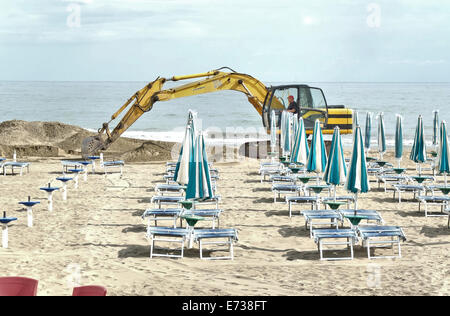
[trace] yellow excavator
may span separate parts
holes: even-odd
[[[87,138],[82,142],[82,156],[86,157],[107,149],[116,140],[138,119],[145,113],[150,111],[156,102],[226,90],[232,90],[244,93],[250,102],[261,116],[263,125],[270,134],[270,124],[273,113],[277,116],[276,122],[280,122],[281,112],[289,106],[288,96],[293,96],[299,107],[301,116],[304,120],[307,134],[311,134],[316,120],[321,120],[324,134],[332,134],[335,126],[339,126],[342,134],[351,134],[353,121],[352,116],[353,111],[341,105],[335,106],[328,105],[322,89],[300,84],[293,84],[267,87],[261,82],[250,75],[239,73],[227,67],[218,69],[204,73],[182,76],[175,76],[169,79],[159,77],[134,94],[117,112],[113,114],[110,121],[103,124],[102,128],[98,130],[98,135]],[[194,79],[200,79],[177,87],[163,90],[164,84],[170,81],[175,82]],[[113,130],[109,130],[109,124],[125,111],[129,106],[130,108]]]

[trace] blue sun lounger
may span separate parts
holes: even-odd
[[[298,196],[302,190],[302,187],[300,186],[289,184],[273,184],[272,187],[272,191],[274,194],[274,203],[277,203],[277,194],[279,199],[282,195],[280,194],[290,195],[294,194],[294,195]]]
[[[406,237],[401,227],[395,226],[358,226],[357,231],[359,235],[362,240],[363,244],[367,249],[368,259],[386,258],[401,258],[401,242],[406,241]],[[372,256],[370,251],[370,247],[384,247],[389,244],[395,252],[393,245],[398,245],[398,255],[390,256]]]
[[[21,177],[23,175],[23,171],[26,167],[28,173],[29,171],[29,169],[30,163],[24,162],[4,162],[1,166],[3,169],[3,175],[6,176],[6,170],[8,167],[11,168],[12,175],[14,175],[14,168],[20,169],[20,171],[19,173]]]
[[[393,198],[396,199],[396,193],[398,193],[398,199],[400,204],[402,201],[401,197],[402,193],[408,192],[412,192],[414,195],[414,199],[416,199],[416,196],[422,192],[426,192],[426,188],[422,185],[413,185],[399,184],[395,184],[393,185],[394,189]]]
[[[305,219],[305,228],[307,229],[309,228],[311,239],[313,236],[313,231],[315,226],[333,226],[337,229],[339,229],[339,223],[342,219],[341,215],[337,211],[331,210],[309,210],[307,211],[302,211],[301,213]]]
[[[179,228],[148,227],[147,232],[147,237],[150,242],[150,258],[157,257],[183,258],[184,254],[184,247],[185,241],[190,237],[191,231],[187,229]],[[182,253],[180,255],[164,254],[158,254],[154,253],[155,243],[156,241],[170,243],[179,243],[182,247],[178,250]]]
[[[200,253],[200,258],[206,260],[234,259],[233,243],[238,240],[238,234],[236,229],[195,229],[193,232],[194,241],[199,243]],[[215,257],[203,257],[203,245],[228,245],[229,256]],[[204,239],[210,240],[215,239],[223,239],[220,241],[204,241]],[[227,241],[223,241],[224,238]]]
[[[104,170],[104,174],[107,175],[107,168],[120,168],[120,174],[122,177],[123,171],[123,167],[125,166],[125,162],[121,160],[117,161],[104,161],[102,167],[103,165]]]
[[[288,205],[290,218],[292,218],[292,204],[310,204],[311,206],[311,210],[319,208],[318,207],[318,205],[320,201],[319,197],[313,196],[289,196],[285,198]]]
[[[355,230],[351,229],[317,229],[313,231],[313,237],[315,242],[318,246],[318,250],[320,255],[320,260],[351,260],[354,258],[354,254],[353,245],[357,243],[358,237]],[[346,245],[350,250],[350,257],[337,257],[329,258],[324,257],[323,252],[324,251],[323,246],[325,245]],[[345,241],[336,241],[337,240],[341,240],[345,238]],[[326,241],[330,239],[335,241]]]
[[[185,186],[183,186],[176,184],[170,185],[172,184],[160,184],[155,187],[155,191],[158,195],[171,194],[179,195],[183,195],[185,191]]]
[[[178,206],[180,202],[185,200],[185,198],[180,196],[155,196],[151,198],[151,203],[153,203],[157,205],[160,210],[161,208],[161,206],[164,205],[176,205]]]
[[[221,226],[220,225],[220,216],[223,211],[224,210],[216,209],[195,209],[191,210],[187,210],[181,215],[185,216],[189,215],[192,216],[198,216],[202,217],[206,220],[210,220],[212,223],[212,229],[216,229],[216,220],[217,222],[217,227]]]
[[[331,202],[335,200],[338,202],[343,202],[347,203],[347,207],[350,209],[351,208],[351,204],[354,204],[355,202],[355,197],[353,196],[337,196],[336,198],[332,197],[324,197],[322,198],[322,202]],[[327,206],[325,203],[325,210]]]
[[[173,227],[176,228],[176,224],[178,219],[182,215],[183,209],[147,209],[142,216],[143,219],[147,219],[148,221],[148,228],[149,226],[150,228],[152,220],[154,222],[154,226],[157,227],[158,221],[173,221]]]
[[[378,211],[374,210],[369,210],[359,209],[357,210],[356,211],[356,215],[364,217],[364,219],[367,223],[368,224],[371,222],[375,222],[376,225],[380,225],[385,223]],[[350,209],[346,210],[342,209],[343,210],[338,210],[344,220],[347,216],[351,216],[355,215],[355,210]]]
[[[423,203],[425,206],[425,216],[428,217],[438,217],[445,216],[447,215],[443,214],[444,210],[450,203],[450,196],[418,196],[417,199],[419,202],[419,213],[421,210],[421,204]],[[429,214],[428,207],[430,205],[435,205],[440,206],[442,214]]]

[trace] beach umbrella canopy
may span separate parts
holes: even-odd
[[[386,151],[386,140],[385,136],[384,119],[384,114],[382,113],[381,112],[378,116],[378,149],[380,156],[381,161],[383,158],[383,156]]]
[[[203,133],[199,133],[195,139],[193,147],[193,154],[189,162],[189,180],[187,185],[186,194],[186,200],[193,199],[199,200],[203,199],[207,199],[213,197],[210,173],[207,156]]]
[[[291,149],[291,120],[292,114],[286,111],[283,111],[282,114],[281,125],[282,123],[281,135],[281,139],[282,145],[283,155],[287,156],[290,153]]]
[[[297,129],[295,135],[295,139],[293,144],[293,148],[290,159],[291,163],[301,164],[306,166],[308,159],[309,151],[306,133],[303,118],[300,118]]]
[[[355,210],[357,206],[357,197],[358,193],[367,193],[370,189],[369,180],[365,154],[364,151],[363,140],[361,130],[359,126],[357,126],[354,133],[352,154],[346,180],[345,185],[346,190],[355,194]]]
[[[432,144],[437,147],[438,146],[439,136],[439,130],[440,126],[439,121],[439,112],[440,111],[437,110],[433,111],[433,135]]]
[[[367,151],[367,154],[371,147],[371,140],[372,122],[372,113],[368,112],[367,113],[366,117],[365,134],[365,138],[364,145],[366,149],[366,153]]]
[[[276,115],[274,110],[272,110],[271,115],[271,125],[270,142],[272,151],[275,149],[277,140],[277,132],[276,119]]]
[[[182,185],[186,185],[189,180],[189,164],[190,158],[193,154],[193,144],[195,139],[196,129],[196,121],[197,115],[194,111],[189,111],[188,116],[188,121],[186,126],[185,133],[180,152],[174,175],[174,181]]]
[[[344,153],[340,131],[339,127],[335,127],[331,145],[330,153],[328,158],[328,162],[325,171],[323,179],[327,184],[331,184],[335,186],[345,183],[347,174],[347,168],[345,162]],[[336,187],[335,192],[336,194]]]
[[[419,164],[419,176],[421,172],[421,169],[420,164],[425,162],[426,160],[426,146],[424,134],[424,129],[423,120],[422,116],[419,116],[415,134],[413,146],[410,155],[410,159],[415,162]]]
[[[399,168],[400,166],[400,162],[402,158],[403,152],[403,127],[402,116],[398,115],[397,114],[396,121],[395,140],[395,158],[399,160]]]
[[[316,119],[313,134],[311,144],[310,152],[308,157],[307,168],[308,171],[318,173],[324,172],[327,164],[327,155],[322,132],[319,120]]]
[[[353,129],[352,127],[353,131],[354,131],[357,125],[358,127],[359,123],[359,115],[357,111],[354,111],[353,114]]]
[[[450,150],[448,140],[447,130],[447,126],[445,121],[442,121],[440,129],[440,138],[438,156],[438,167],[439,173],[446,175],[445,176],[445,186],[447,186],[447,176],[450,172]]]

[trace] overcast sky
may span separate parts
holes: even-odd
[[[291,81],[299,82],[326,81],[401,82],[450,82],[450,1],[446,0],[315,0],[89,0],[79,1],[57,0],[0,0],[0,80],[83,80],[150,81],[159,76],[169,76],[202,72],[225,66],[250,74],[266,82]]]

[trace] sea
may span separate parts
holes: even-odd
[[[93,131],[97,130],[136,92],[149,82],[90,82],[0,81],[0,121],[13,120],[38,121],[55,121],[79,126]],[[439,110],[440,120],[450,121],[450,83],[369,83],[305,82],[305,84],[322,89],[329,105],[343,105],[356,111],[363,131],[367,112],[373,113],[372,132],[372,147],[377,148],[377,114],[383,111],[385,120],[385,131],[388,147],[394,147],[395,124],[396,114],[403,115],[404,143],[407,147],[412,144],[419,114],[423,116],[427,143],[431,146],[432,136],[433,110]],[[262,119],[243,94],[233,91],[224,91],[156,103],[151,111],[143,115],[122,136],[142,139],[181,142],[188,111],[193,110],[197,112],[208,142],[222,142],[237,146],[246,141],[269,139],[262,129]],[[350,147],[352,142],[351,135],[345,135],[343,141],[345,146]],[[285,84],[290,82],[265,82],[267,86]],[[109,124],[113,128],[119,121],[120,117]]]

